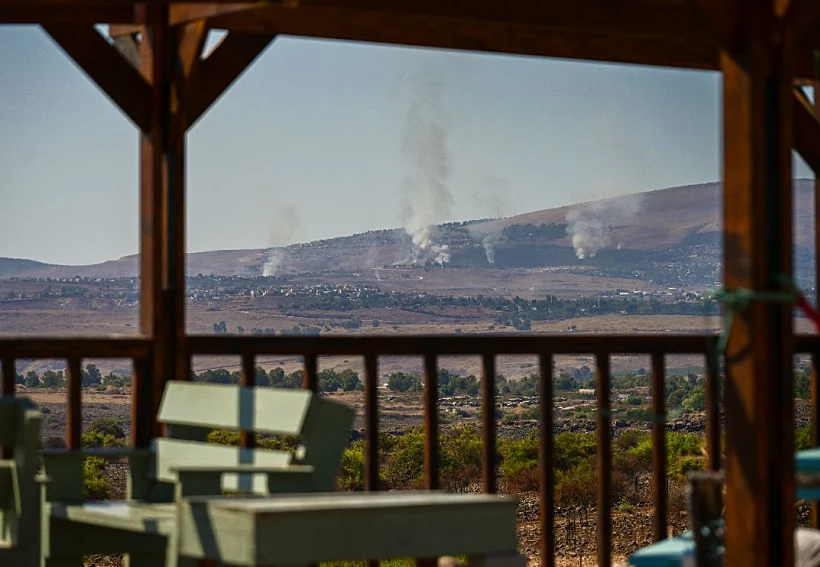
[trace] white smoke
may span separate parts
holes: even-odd
[[[295,207],[289,203],[277,203],[274,208],[274,215],[271,241],[274,247],[269,249],[267,259],[263,265],[262,276],[269,277],[275,276],[287,259],[286,250],[282,247],[291,243],[294,237],[302,225],[301,217]]]
[[[643,197],[640,193],[617,198],[591,202],[570,209],[565,218],[568,224],[566,231],[572,238],[572,245],[578,258],[582,259],[595,257],[598,252],[614,245],[617,249],[621,249],[622,243],[615,242],[613,232],[618,226],[632,222],[640,212],[643,204]]]
[[[478,214],[481,218],[489,217],[495,219],[504,217],[510,209],[509,198],[509,189],[502,180],[492,175],[485,175],[475,187],[472,192],[472,198]],[[483,248],[488,264],[495,265],[495,246],[501,239],[501,228],[491,228],[491,232],[487,232],[487,226],[480,225],[468,225],[468,231],[472,239],[480,243]]]
[[[492,233],[484,237],[481,242],[483,248],[485,252],[485,256],[489,264],[494,265],[495,263],[495,246],[496,242],[500,239],[500,235],[496,233]]]
[[[411,238],[412,249],[410,255],[412,262],[431,259],[440,264],[449,263],[450,257],[447,245],[435,243],[435,226],[450,218],[454,201],[449,185],[451,170],[441,98],[441,85],[437,77],[429,75],[415,78],[410,85],[411,102],[405,121],[401,151],[408,164],[409,172],[404,182],[403,226]]]

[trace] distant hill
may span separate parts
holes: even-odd
[[[509,269],[564,265],[621,265],[625,268],[634,263],[672,261],[715,262],[720,261],[721,183],[709,183],[659,190],[558,208],[537,211],[500,219],[448,223],[434,228],[431,235],[432,247],[425,250],[414,249],[409,235],[402,229],[382,230],[289,246],[278,249],[223,250],[188,254],[187,274],[257,276],[266,271],[270,274],[317,273],[325,271],[351,271],[389,267],[398,264],[425,263],[446,252],[451,267],[494,268]],[[58,266],[27,260],[0,258],[0,277],[132,277],[138,274],[138,256],[128,256],[121,259],[88,266]],[[813,254],[813,180],[796,180],[795,229],[798,258]]]
[[[54,267],[54,266],[32,260],[0,257],[0,277],[25,277],[30,274],[34,274]]]

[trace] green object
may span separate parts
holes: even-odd
[[[22,567],[39,567],[40,553],[39,523],[40,507],[39,488],[37,484],[38,459],[41,415],[32,402],[24,398],[0,397],[0,446],[13,451],[13,457],[0,459],[0,565],[11,565]]]
[[[516,519],[517,497],[483,494],[452,494],[436,491],[401,491],[388,493],[354,493],[282,495],[276,498],[253,497],[229,499],[197,496],[179,503],[180,553],[186,557],[215,560],[220,563],[249,567],[264,565],[301,565],[350,559],[374,560],[410,557],[436,558],[442,556],[503,557],[505,565],[526,567],[526,560],[517,554]]]
[[[797,291],[791,279],[782,274],[777,274],[775,278],[784,289],[772,291],[755,291],[744,288],[739,288],[732,290],[722,289],[706,294],[706,301],[714,300],[725,305],[724,321],[716,349],[718,353],[724,353],[735,313],[746,309],[751,302],[755,301],[759,302],[793,304],[797,299]]]
[[[43,453],[44,468],[49,480],[43,492],[43,554],[45,567],[81,567],[83,555],[94,553],[123,553],[128,555],[131,567],[154,565],[174,566],[186,562],[177,557],[175,503],[192,495],[222,495],[225,491],[250,493],[265,496],[290,492],[329,492],[333,490],[354,417],[353,409],[304,390],[258,388],[173,381],[167,384],[157,419],[166,426],[166,437],[156,439],[148,449],[127,449],[123,448],[49,451]],[[124,501],[85,502],[83,496],[83,460],[90,456],[108,458],[127,457],[129,464],[128,496]],[[297,436],[303,445],[295,452],[216,445],[205,442],[213,428],[262,434]]]

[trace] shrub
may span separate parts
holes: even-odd
[[[125,439],[125,433],[123,428],[119,422],[115,418],[109,417],[102,417],[94,420],[89,427],[89,432],[99,433],[105,435],[110,435],[118,439]]]
[[[412,428],[403,435],[395,439],[384,464],[384,480],[389,488],[421,488],[423,484],[424,440],[421,428]]]
[[[110,485],[108,481],[104,476],[104,472],[107,464],[104,459],[97,457],[84,458],[83,467],[84,489],[84,497],[88,500],[103,500],[109,498],[110,494]]]
[[[464,489],[480,478],[482,459],[482,449],[481,440],[474,426],[466,426],[453,429],[450,433],[441,439],[441,452],[440,469],[444,487],[451,490]]]
[[[90,431],[81,436],[81,446],[84,447],[103,448],[110,447],[120,447],[125,446],[124,440],[113,435],[104,433],[97,431]]]
[[[585,506],[591,506],[596,500],[597,477],[594,464],[591,460],[578,465],[569,471],[556,470],[555,501],[556,505],[563,508],[580,505]]]
[[[809,449],[812,445],[811,440],[811,431],[809,427],[806,427],[795,430],[794,439],[795,450],[798,451]]]
[[[258,436],[255,443],[258,447],[270,450],[293,451],[299,446],[299,438],[295,436]],[[206,442],[214,444],[240,446],[240,433],[237,431],[223,430],[213,430],[206,436]]]
[[[364,490],[365,460],[365,446],[363,441],[357,440],[352,443],[344,452],[342,456],[341,468],[337,482],[339,489],[348,491],[353,490]]]

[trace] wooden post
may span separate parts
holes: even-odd
[[[148,3],[148,28],[140,44],[140,72],[151,79],[150,127],[141,134],[141,253],[141,326],[142,332],[154,338],[154,361],[151,380],[152,436],[162,435],[162,431],[155,420],[166,382],[171,379],[188,380],[190,373],[190,361],[185,346],[185,252],[186,134],[193,122],[189,120],[192,107],[197,107],[197,118],[221,95],[274,37],[254,35],[251,41],[234,40],[216,49],[220,55],[201,72],[200,57],[208,29],[202,19],[175,27],[169,26],[170,8],[164,1]],[[205,89],[211,97],[205,102],[199,95]],[[208,14],[206,5],[203,14]]]
[[[811,353],[812,361],[811,390],[811,424],[812,446],[820,446],[820,352],[816,351]],[[820,172],[815,171],[814,196],[815,249],[815,287],[816,293],[815,298],[816,304],[820,306],[820,264],[817,260],[820,249]],[[813,108],[815,116],[820,118],[820,83],[815,82],[812,86],[813,94]],[[812,515],[812,525],[815,529],[820,528],[820,504],[815,501],[811,503]]]
[[[168,22],[168,7],[158,2],[148,2],[148,25],[140,43],[140,63],[143,74],[151,78],[150,121],[148,131],[140,133],[141,239],[141,331],[154,338],[154,359],[151,376],[151,436],[162,435],[155,419],[166,381],[173,376],[175,346],[177,331],[179,309],[174,304],[174,289],[176,236],[178,232],[176,211],[172,206],[184,186],[184,145],[172,131],[171,98],[172,71],[174,62],[172,37]]]
[[[792,276],[792,79],[789,67],[790,33],[777,27],[771,1],[747,0],[742,3],[735,22],[743,28],[741,46],[735,51],[722,53],[724,132],[724,239],[725,284],[728,289],[746,288],[755,292],[781,290],[779,275]],[[726,385],[725,398],[727,450],[726,537],[726,564],[730,567],[792,565],[795,521],[793,506],[795,490],[793,440],[792,359],[793,355],[792,304],[753,300],[747,308],[735,313],[726,353]]]

